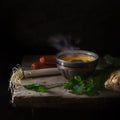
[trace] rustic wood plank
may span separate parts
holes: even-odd
[[[67,106],[73,104],[84,104],[88,103],[91,104],[98,103],[98,104],[102,102],[100,101],[105,101],[110,99],[111,98],[120,98],[120,93],[115,92],[106,90],[100,93],[100,95],[94,96],[80,95],[76,95],[68,92],[68,90],[64,89],[64,88],[63,84],[67,82],[67,81],[64,77],[60,75],[55,75],[57,76],[46,76],[42,77],[26,78],[22,79],[21,84],[22,85],[18,85],[14,90],[12,97],[12,101],[13,105],[17,106],[28,107],[60,107]],[[46,86],[59,84],[62,85],[54,88],[49,89],[47,93],[40,93],[28,90],[27,90],[22,86],[24,85],[31,84],[34,83],[39,83]],[[28,56],[24,56],[22,63],[22,65],[26,71],[28,68],[28,70],[31,69],[31,63],[35,61],[37,61],[40,56],[38,55],[34,56],[30,55]],[[102,103],[103,105],[103,102]]]

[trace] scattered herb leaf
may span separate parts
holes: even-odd
[[[47,92],[47,88],[45,86],[41,85],[38,83],[32,83],[34,84],[25,85],[23,86],[27,89],[32,90],[38,92],[43,92],[41,93],[46,92]]]

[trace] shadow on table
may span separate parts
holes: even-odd
[[[93,119],[99,120],[105,119],[114,120],[118,118],[119,116],[120,98],[116,99],[112,99],[106,102],[102,105],[97,104],[95,105],[83,105],[79,106],[75,105],[73,107],[73,105],[65,107],[64,106],[60,108],[26,108],[18,107],[14,107],[9,103],[8,105],[8,100],[10,99],[2,99],[2,109],[1,107],[2,113],[0,113],[4,119],[5,120],[24,120],[28,119],[29,120],[52,119],[54,120],[59,119],[67,119],[65,120],[72,119],[82,119],[86,120]]]

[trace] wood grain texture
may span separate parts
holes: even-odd
[[[93,106],[97,104],[103,105],[104,101],[106,104],[110,99],[119,98],[120,98],[120,93],[110,91],[106,90],[100,93],[100,95],[94,96],[80,95],[76,95],[71,93],[70,94],[68,90],[64,89],[64,88],[63,84],[67,82],[67,81],[64,77],[60,75],[55,75],[57,76],[46,76],[40,77],[26,78],[22,79],[21,84],[22,85],[18,85],[14,90],[12,97],[12,102],[14,106],[29,107],[33,107],[38,108],[45,107],[50,108],[55,107],[59,108],[71,105],[87,105],[85,104],[92,106],[93,104]],[[51,86],[57,85],[61,85],[61,86],[50,88],[47,93],[40,93],[28,90],[23,87],[23,85],[26,85],[31,84],[34,83],[39,83],[48,87]],[[25,70],[31,69],[31,63],[39,58],[39,54],[38,56],[26,56],[23,58],[22,65],[23,66]]]

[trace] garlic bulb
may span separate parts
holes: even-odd
[[[116,70],[118,71],[113,72],[105,83],[105,88],[111,90],[115,91],[120,92],[120,70]]]

